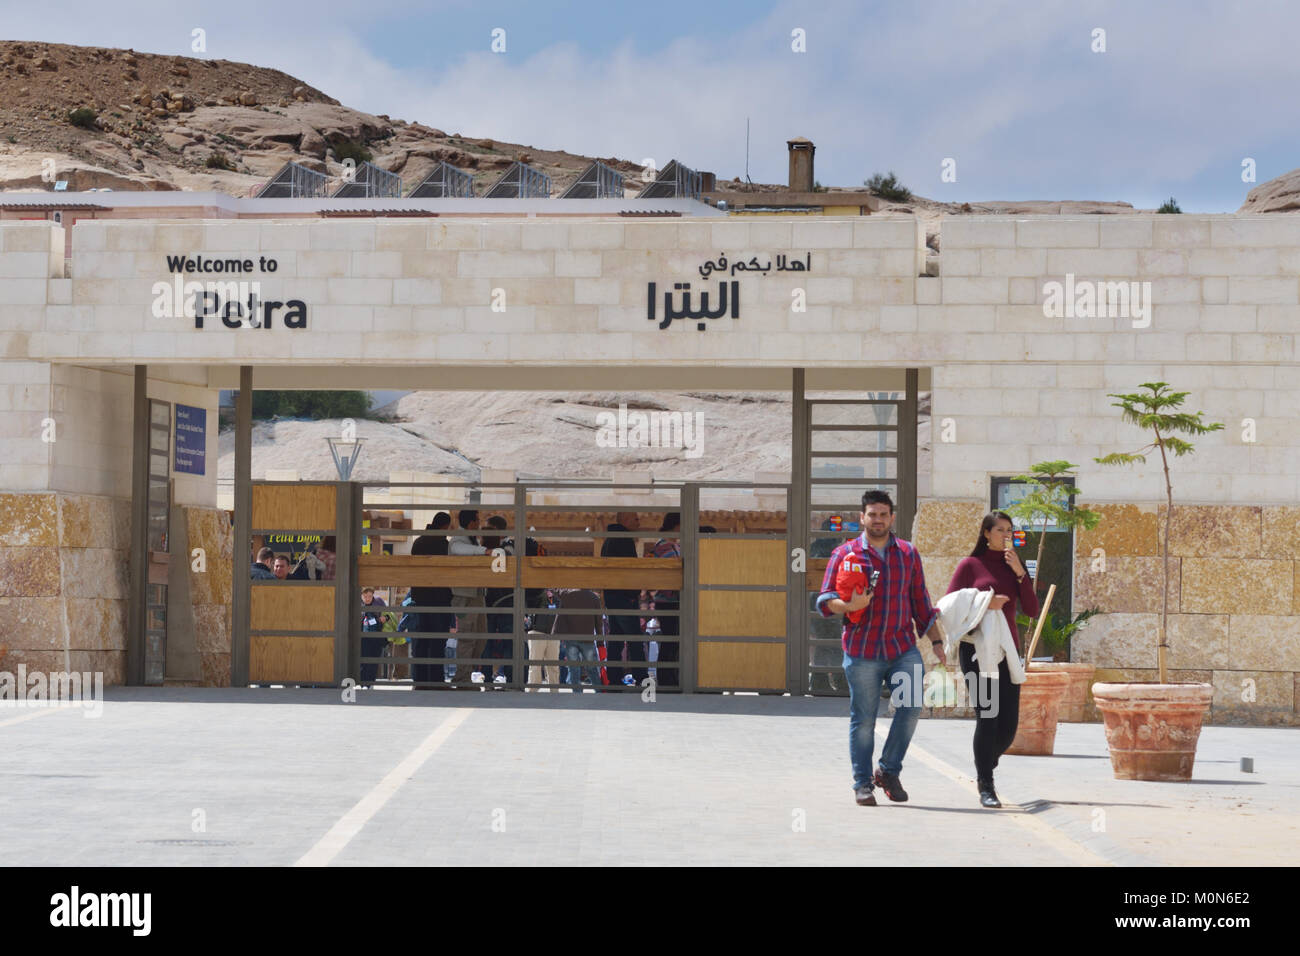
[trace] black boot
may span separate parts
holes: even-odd
[[[990,778],[978,780],[978,785],[980,800],[982,806],[988,808],[1000,808],[1001,804],[996,794],[994,787],[993,780]]]

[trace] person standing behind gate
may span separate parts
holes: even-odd
[[[336,539],[333,535],[324,537],[316,553],[317,558],[322,562],[323,566],[320,576],[320,580],[335,580],[336,564]]]
[[[568,678],[576,693],[582,693],[582,677],[586,675],[597,693],[602,689],[598,654],[596,644],[601,632],[602,600],[596,591],[584,589],[564,589],[557,592],[556,599],[559,610],[583,609],[592,613],[556,614],[552,635],[564,638],[565,657],[569,661]],[[591,666],[583,666],[583,662],[589,662]]]
[[[896,537],[892,530],[895,518],[892,498],[883,491],[868,491],[862,496],[861,535],[837,547],[830,557],[816,607],[825,618],[833,614],[846,615],[841,641],[844,649],[843,666],[850,692],[850,752],[856,803],[867,807],[876,805],[872,787],[880,786],[891,801],[904,802],[909,798],[899,779],[906,750],[913,735],[922,704],[923,664],[915,634],[929,632],[933,644],[944,645],[937,623],[939,615],[928,597],[921,559],[912,544]],[[847,601],[840,598],[835,585],[841,564],[851,558],[862,564],[869,581],[872,572],[880,572],[873,591],[855,590]],[[872,774],[875,722],[883,685],[889,687],[896,710],[877,770]],[[854,624],[847,615],[865,608],[867,612]]]
[[[363,632],[370,633],[383,632],[387,615],[375,610],[387,606],[386,602],[375,594],[373,587],[364,587],[361,592],[363,607],[362,622]],[[370,637],[362,636],[360,657],[381,657],[388,642],[385,637]],[[372,683],[377,679],[379,665],[375,663],[360,663],[359,683]]]
[[[656,670],[658,686],[679,686],[680,680],[677,663],[680,659],[678,639],[680,635],[680,620],[677,615],[660,613],[680,610],[679,592],[671,590],[652,591],[651,596],[660,629],[659,652]],[[660,558],[680,558],[681,554],[678,540],[661,538],[655,543],[649,557]],[[669,512],[665,515],[659,533],[675,532],[680,529],[680,517],[678,513]]]
[[[648,676],[646,665],[646,641],[606,641],[607,653],[607,672],[611,685],[623,684],[625,673],[630,673],[637,686]],[[603,594],[606,610],[611,611],[638,611],[640,592],[636,590],[605,590]],[[600,557],[638,558],[635,538],[606,538],[601,545]],[[610,637],[640,635],[639,617],[635,614],[622,615],[609,614]],[[625,512],[616,514],[616,522],[605,527],[607,532],[634,532],[640,526],[635,512]],[[628,663],[641,662],[642,666],[625,669],[619,664],[623,659],[626,645]]]
[[[275,558],[274,552],[268,547],[263,547],[257,552],[255,562],[251,565],[250,576],[252,580],[271,580],[275,578],[271,568]]]
[[[441,684],[444,680],[444,664],[447,638],[420,637],[411,639],[410,656],[417,659],[437,659],[437,664],[412,664],[412,679],[418,684]],[[456,618],[452,612],[419,612],[416,616],[416,631],[449,634]],[[449,606],[452,602],[451,590],[445,587],[411,587],[410,596],[416,606]],[[441,535],[422,535],[413,542],[411,555],[446,555],[448,551],[448,538]],[[450,516],[445,512],[440,512],[425,526],[429,530],[444,530],[450,527]]]
[[[485,589],[485,599],[487,607],[503,609],[487,614],[487,628],[490,633],[511,635],[513,631],[513,575],[501,574],[502,579],[506,579],[506,586]],[[495,660],[504,660],[512,657],[512,640],[508,638],[491,638],[486,640],[483,656]],[[509,539],[504,539],[499,535],[485,535],[479,540],[490,555],[499,547],[506,555],[513,555],[513,542]],[[512,678],[512,664],[503,664],[495,666],[495,679],[486,664],[483,669],[485,682],[506,683]],[[506,530],[507,524],[505,518],[499,515],[492,515],[487,520],[487,528],[496,531]]]
[[[456,658],[458,662],[483,657],[486,646],[486,639],[480,637],[470,638],[465,637],[466,632],[486,633],[486,619],[482,612],[457,614],[457,641]],[[462,608],[486,604],[485,590],[481,588],[463,587],[452,587],[451,606]],[[474,537],[469,535],[459,535],[448,538],[448,553],[452,555],[483,555],[487,553]],[[487,664],[458,663],[451,683],[460,686],[472,684],[472,672],[480,667],[485,675],[491,670]],[[458,513],[459,528],[467,531],[479,529],[479,515],[477,510],[465,509]]]

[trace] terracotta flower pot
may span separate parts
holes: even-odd
[[[1088,687],[1093,681],[1095,670],[1095,664],[1083,662],[1031,662],[1027,669],[1030,673],[1042,671],[1057,671],[1067,673],[1070,677],[1070,683],[1060,708],[1059,720],[1066,722],[1083,722]]]
[[[1019,719],[1016,736],[1006,753],[1016,755],[1052,755],[1060,706],[1070,686],[1070,674],[1061,671],[1041,670],[1028,672],[1026,682],[1020,685]]]
[[[1201,726],[1213,696],[1213,686],[1205,683],[1162,684],[1158,683],[1099,683],[1092,685],[1094,700],[1103,718],[1114,774],[1117,779],[1165,781],[1190,781]]]

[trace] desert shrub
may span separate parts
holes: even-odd
[[[903,202],[909,201],[912,197],[911,191],[900,183],[894,173],[890,171],[887,175],[875,174],[863,183],[873,195],[890,201]]]
[[[96,123],[97,115],[95,111],[89,108],[83,107],[71,110],[67,114],[68,122],[83,129],[93,129]]]

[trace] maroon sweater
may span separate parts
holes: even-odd
[[[992,588],[996,594],[1011,598],[1002,608],[1018,651],[1020,647],[1018,630],[1015,619],[1017,598],[1019,602],[1021,612],[1031,617],[1036,617],[1040,610],[1032,578],[1026,573],[1018,584],[1015,573],[1007,565],[1002,553],[987,549],[980,557],[969,556],[961,560],[955,570],[947,593],[967,588],[974,588],[986,591]],[[961,635],[951,635],[953,640],[959,639]]]

